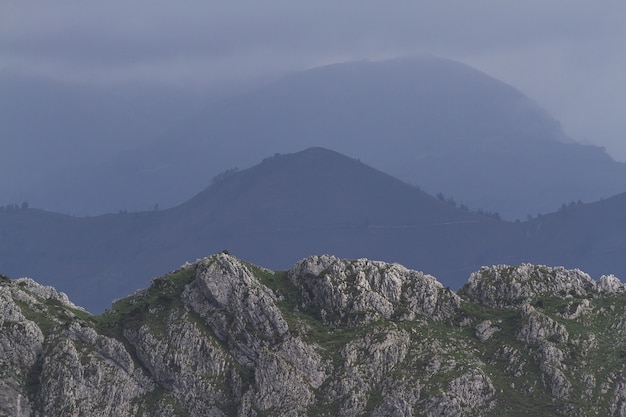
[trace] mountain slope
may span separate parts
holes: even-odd
[[[446,289],[434,278],[398,265],[366,260],[342,260],[328,255],[304,259],[284,273],[272,272],[222,253],[201,260],[167,276],[154,280],[151,287],[118,302],[102,316],[91,316],[69,302],[62,294],[29,280],[0,280],[0,344],[3,350],[0,384],[0,413],[9,415],[172,416],[380,416],[576,416],[599,415],[624,417],[626,408],[623,349],[625,286],[613,277],[603,277],[598,283],[581,271],[530,265],[484,268],[474,274],[458,294]]]
[[[427,270],[454,282],[461,282],[468,273],[480,266],[478,260],[502,244],[502,240],[513,226],[490,218],[453,207],[406,184],[357,161],[321,148],[312,148],[302,152],[270,158],[250,169],[230,176],[210,187],[185,204],[164,213],[165,217],[208,220],[215,233],[188,250],[194,253],[201,247],[211,246],[217,235],[221,240],[222,249],[226,248],[254,262],[280,269],[310,253],[335,253],[343,257],[365,256],[416,265],[420,263]],[[450,251],[444,255],[443,247]]]
[[[561,259],[561,264],[571,267],[578,267],[597,274],[601,271],[619,271],[620,276],[626,276],[624,271],[626,248],[626,192],[612,197],[588,204],[572,204],[556,212],[536,218],[526,224],[526,231],[527,240],[525,253],[536,262],[542,262],[549,259]]]
[[[582,204],[524,222],[505,222],[457,208],[356,160],[322,148],[312,148],[295,154],[276,155],[249,169],[224,175],[189,201],[172,209],[140,213],[123,213],[86,218],[77,218],[30,209],[0,210],[0,271],[11,276],[29,276],[59,288],[91,311],[103,311],[114,298],[122,297],[146,285],[150,277],[212,252],[226,249],[255,263],[275,269],[282,269],[311,254],[333,253],[344,258],[365,257],[403,264],[433,274],[448,286],[458,288],[471,272],[485,265],[529,262],[580,268],[597,277],[604,274],[626,275],[626,265],[622,260],[626,251],[626,241],[622,236],[626,226],[626,197],[620,195],[592,204]]]
[[[125,295],[145,285],[147,279],[163,270],[172,270],[185,261],[198,258],[208,251],[227,249],[265,266],[281,269],[312,253],[335,253],[343,257],[365,256],[416,265],[450,280],[450,285],[456,286],[496,248],[504,246],[502,240],[512,225],[456,208],[360,162],[321,148],[313,148],[295,154],[271,157],[251,169],[234,173],[213,184],[188,202],[172,209],[145,213],[124,213],[87,218],[73,218],[30,209],[0,212],[0,267],[4,273],[14,276],[31,276],[58,287],[89,308],[100,311],[108,306],[111,300]]]
[[[626,190],[626,165],[613,161],[601,148],[576,144],[564,134],[558,123],[528,98],[512,87],[460,63],[430,56],[372,62],[363,61],[332,65],[293,74],[261,89],[217,103],[173,128],[169,133],[151,143],[99,167],[97,172],[69,180],[86,200],[92,201],[100,209],[113,206],[113,210],[126,207],[123,201],[142,201],[146,206],[158,203],[163,207],[171,207],[189,198],[205,185],[206,179],[232,167],[249,167],[262,155],[294,152],[313,146],[331,148],[420,187],[432,194],[442,192],[473,208],[499,212],[508,219],[525,219],[528,214],[549,212],[570,201],[594,201]],[[93,184],[99,184],[95,193]]]

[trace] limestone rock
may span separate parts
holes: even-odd
[[[492,399],[495,393],[495,389],[490,379],[479,369],[473,369],[468,372],[452,380],[448,385],[446,392],[440,396],[430,398],[426,403],[424,411],[425,415],[429,417],[439,416],[470,415],[480,409],[483,413],[492,409],[494,405]]]
[[[332,256],[326,255],[307,258],[297,263],[288,273],[289,280],[302,292],[302,309],[311,308],[322,309],[324,323],[330,324],[352,323],[365,323],[380,319],[394,319],[411,320],[420,315],[439,320],[451,318],[459,311],[460,300],[457,295],[446,289],[434,278],[417,271],[413,271],[397,264],[391,264],[363,259],[352,261],[341,260]]]
[[[487,416],[521,414],[574,416],[601,415],[626,417],[626,344],[623,339],[626,320],[626,290],[616,277],[605,276],[597,284],[581,271],[530,265],[486,267],[473,275],[457,296],[428,275],[397,265],[363,259],[343,260],[327,255],[306,258],[284,273],[269,271],[223,253],[204,258],[153,281],[150,287],[115,303],[110,311],[96,318],[72,304],[64,295],[28,279],[10,280],[0,276],[0,416],[40,417],[49,416],[218,416],[258,417],[268,415],[303,416]]]
[[[621,282],[618,278],[613,275],[603,275],[600,279],[597,285],[597,290],[604,293],[617,294],[626,292],[626,285]]]
[[[485,320],[477,325],[475,329],[475,333],[477,338],[481,341],[485,341],[489,339],[497,332],[501,330],[498,326],[494,325],[490,320]]]
[[[517,306],[543,295],[566,297],[585,297],[596,288],[596,283],[585,273],[577,269],[569,270],[562,267],[551,267],[524,264],[517,266],[500,265],[491,267],[484,267],[479,271],[471,274],[467,283],[459,290],[460,294],[475,302],[491,307],[498,308]]]

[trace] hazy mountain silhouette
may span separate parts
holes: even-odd
[[[558,123],[528,98],[512,87],[460,63],[430,56],[374,62],[363,61],[332,65],[293,74],[263,88],[217,103],[173,128],[163,137],[69,182],[76,195],[102,209],[117,210],[138,201],[145,205],[157,203],[162,207],[171,207],[189,198],[216,174],[230,168],[251,166],[260,155],[291,152],[313,146],[330,148],[362,161],[435,194],[441,192],[471,207],[500,212],[506,218],[514,219],[555,210],[563,203],[575,200],[591,201],[626,191],[626,165],[612,160],[601,148],[573,143],[563,132]]]
[[[281,269],[310,254],[331,253],[344,257],[368,257],[406,263],[459,283],[497,246],[501,246],[502,230],[509,224],[456,208],[413,187],[355,160],[322,148],[313,148],[293,155],[274,156],[251,168],[225,176],[184,204],[168,210],[140,213],[123,213],[84,218],[78,218],[31,209],[13,209],[0,212],[0,272],[12,276],[31,276],[58,287],[89,308],[100,310],[108,306],[111,299],[123,296],[145,285],[149,277],[175,268],[186,261],[225,249],[266,266]]]
[[[74,176],[81,178],[92,168],[118,155],[120,151],[134,149],[141,143],[150,142],[182,118],[186,118],[211,99],[211,95],[163,86],[135,83],[131,85],[117,86],[92,85],[85,82],[67,82],[34,75],[19,74],[9,69],[1,69],[0,74],[0,140],[2,147],[0,154],[0,205],[29,202],[38,207],[79,214],[107,212],[109,206],[98,207],[80,197]],[[148,205],[135,204],[126,208],[147,209]],[[110,190],[105,190],[109,195],[116,194]],[[132,195],[127,195],[128,200],[132,202]]]
[[[626,277],[626,192],[613,197],[592,203],[573,205],[550,214],[538,217],[526,223],[524,253],[535,262],[548,263],[557,262],[565,266],[587,269],[596,275],[612,273],[621,277]]]
[[[626,250],[626,240],[620,235],[626,225],[626,194],[592,204],[583,204],[525,222],[505,222],[457,208],[356,160],[322,148],[312,148],[294,154],[274,156],[251,168],[221,176],[208,187],[187,202],[172,209],[140,213],[122,213],[84,218],[78,218],[31,209],[10,208],[0,211],[0,272],[10,276],[30,276],[65,291],[80,304],[95,311],[108,307],[111,300],[145,286],[149,277],[174,269],[186,261],[226,249],[253,262],[275,269],[287,268],[297,260],[313,254],[329,253],[348,258],[365,257],[401,263],[434,275],[448,286],[456,287],[467,280],[468,274],[483,265],[530,262],[581,268],[595,276],[610,273],[626,277],[626,265],[621,261]]]

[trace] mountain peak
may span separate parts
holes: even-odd
[[[256,203],[262,205],[264,213],[268,216],[264,224],[280,224],[280,227],[293,228],[314,224],[321,226],[339,225],[354,226],[401,224],[408,225],[425,224],[441,221],[479,220],[488,221],[484,217],[450,206],[414,187],[375,169],[355,159],[321,147],[313,147],[291,154],[279,154],[266,158],[259,164],[245,170],[237,171],[225,176],[182,206],[191,210],[195,205],[203,210],[220,204],[222,211],[227,210],[238,224],[246,224],[244,212]]]
[[[48,184],[37,194],[58,200],[62,194],[65,204],[70,206],[72,195],[80,196],[80,208],[88,200],[98,212],[149,206],[172,207],[186,200],[206,186],[206,179],[231,168],[252,166],[262,155],[297,152],[313,146],[328,148],[353,157],[402,180],[418,185],[431,194],[444,193],[471,207],[497,213],[509,220],[552,211],[565,202],[581,200],[591,201],[624,191],[626,165],[612,161],[601,148],[575,144],[566,137],[558,122],[529,98],[513,87],[462,63],[431,56],[419,56],[390,60],[340,63],[294,73],[261,88],[211,104],[197,114],[182,121],[162,136],[99,167],[90,175],[75,175],[59,182],[67,189],[61,192],[58,185]]]

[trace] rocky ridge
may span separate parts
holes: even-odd
[[[626,416],[626,373],[624,368],[626,319],[626,286],[611,275],[595,281],[582,271],[525,264],[517,266],[492,266],[472,274],[467,284],[456,293],[444,288],[434,277],[393,264],[362,259],[344,260],[327,255],[305,258],[288,271],[274,272],[221,253],[197,261],[154,281],[150,287],[115,303],[104,315],[94,316],[71,303],[64,295],[27,279],[0,279],[0,416],[272,416],[449,416],[596,415]]]

